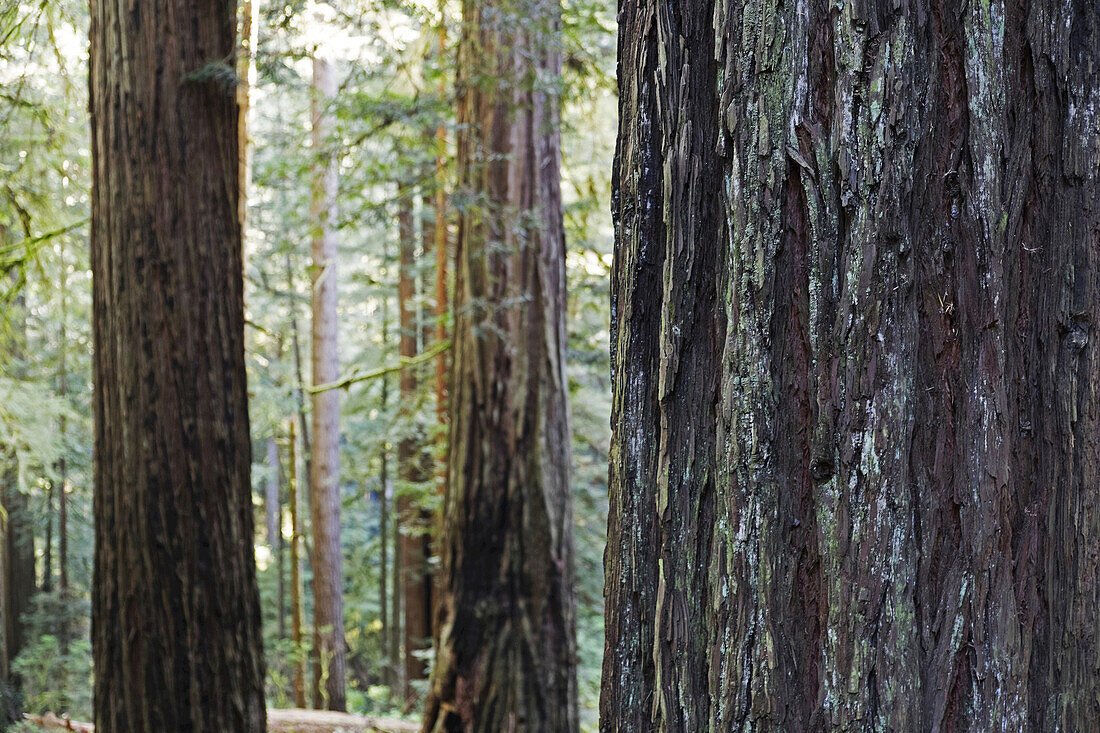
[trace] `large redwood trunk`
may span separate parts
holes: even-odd
[[[458,160],[459,232],[456,251],[450,447],[441,543],[442,575],[437,657],[423,729],[427,731],[577,731],[575,612],[570,467],[570,426],[564,369],[565,259],[559,176],[560,155],[557,99],[559,7],[543,0],[497,3],[466,1],[463,5],[463,33],[459,62]]]
[[[93,600],[96,729],[102,733],[129,731],[264,731],[262,641],[253,549],[249,427],[244,364],[242,255],[238,213],[237,105],[222,68],[231,69],[236,46],[233,3],[153,0],[130,7],[94,0],[91,7],[91,109],[93,149],[92,254],[95,357],[95,570]]]
[[[647,1],[620,6],[620,127],[614,208],[617,230],[613,320],[614,405],[607,585],[608,615],[601,725],[605,731],[792,730],[1085,730],[1100,720],[1100,584],[1095,571],[1100,548],[1100,340],[1097,336],[1100,260],[1097,117],[1100,108],[1100,26],[1093,2],[922,0],[844,4],[699,1],[677,6]]]

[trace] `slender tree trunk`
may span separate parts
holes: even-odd
[[[295,652],[293,682],[295,705],[299,708],[306,708],[306,662],[303,644],[302,617],[303,591],[301,551],[300,498],[297,464],[297,439],[294,418],[288,422],[288,444],[289,448],[288,463],[289,474],[288,487],[288,501],[291,524],[290,554],[291,614],[291,638]]]
[[[554,82],[560,73],[558,4],[543,0],[491,3],[463,2],[463,35],[459,59],[458,157],[459,195],[471,203],[460,212],[456,259],[450,449],[441,547],[443,568],[440,633],[424,731],[571,731],[578,730],[572,524],[570,425],[564,368],[565,259],[560,192],[559,103]]]
[[[448,286],[448,252],[449,230],[447,191],[447,139],[446,128],[441,119],[435,131],[434,212],[434,225],[431,230],[434,241],[430,249],[435,251],[435,337],[438,344],[447,340]],[[448,351],[442,350],[436,360],[434,385],[436,414],[438,426],[435,477],[437,495],[442,498],[445,494],[448,445],[446,431],[448,420]],[[431,632],[434,639],[439,637],[439,600],[443,593],[442,576],[439,572],[433,572],[431,584]],[[436,42],[437,64],[442,65],[446,56],[446,1],[440,0]],[[435,567],[439,566],[442,516],[430,517],[431,531],[429,557],[435,559]],[[446,99],[446,85],[441,76],[437,89],[439,99]]]
[[[291,260],[288,253],[285,263],[287,287],[290,298],[292,347],[293,351],[296,383],[297,413],[298,428],[301,434],[301,443],[306,483],[307,495],[312,493],[309,487],[309,483],[312,479],[312,462],[310,448],[311,444],[308,415],[305,396],[305,384],[297,312],[297,306],[294,301],[293,296],[295,285]]]
[[[62,604],[67,604],[69,595],[68,554],[68,470],[67,459],[63,452],[58,462],[59,494],[58,499],[58,549],[59,591]],[[66,353],[68,348],[67,331],[67,300],[64,292],[67,287],[67,276],[63,273],[61,279],[62,296],[61,313],[61,322],[59,338],[60,348],[58,394],[63,400],[68,398],[68,374]],[[68,621],[69,616],[65,613],[59,621],[58,633],[61,652],[66,655],[69,651],[70,633]],[[67,423],[63,415],[59,420],[58,428],[62,450],[66,450]]]
[[[279,490],[279,462],[278,447],[275,439],[272,435],[266,441],[266,451],[265,455],[267,471],[264,502],[265,510],[265,522],[268,546],[273,552],[277,547],[278,542]]]
[[[60,597],[62,604],[67,603],[69,590],[68,563],[68,467],[66,455],[67,422],[63,414],[58,421],[58,433],[63,451],[57,465],[59,486],[58,507],[58,560]],[[69,390],[68,383],[69,378],[67,357],[68,347],[67,321],[68,315],[68,278],[67,263],[65,259],[66,249],[63,243],[60,248],[61,273],[59,281],[60,297],[59,353],[58,372],[58,396],[67,402]],[[63,614],[59,621],[58,632],[60,648],[63,654],[67,654],[69,650],[70,633],[67,614]]]
[[[0,445],[0,512],[2,576],[0,600],[0,616],[3,622],[2,640],[5,674],[0,691],[0,721],[18,720],[22,714],[22,683],[20,677],[12,672],[11,666],[27,644],[26,626],[23,615],[29,611],[36,586],[34,521],[29,498],[23,487],[19,454],[15,445]],[[11,327],[11,351],[6,355],[12,362],[9,373],[18,378],[26,377],[23,363],[26,323],[25,299],[21,293],[15,297],[9,316]],[[0,244],[6,237],[0,236]],[[0,235],[7,234],[4,228]]]
[[[400,513],[397,504],[397,491],[393,490],[392,494],[394,502],[391,533],[394,552],[391,582],[390,645],[393,652],[393,666],[394,676],[391,694],[396,695],[403,694],[405,687],[405,672],[403,642],[402,591],[403,593],[401,554],[399,550],[402,539]]]
[[[251,182],[252,145],[250,135],[250,127],[251,95],[256,83],[256,57],[258,26],[258,0],[238,0],[239,45],[237,60],[237,78],[236,92],[238,104],[238,136],[240,151],[238,176],[240,183],[240,194],[238,204],[238,218],[243,238],[246,232],[248,193]]]
[[[1096,304],[1100,293],[1100,198],[1095,113],[1100,107],[1100,27],[1093,2],[905,0],[899,3],[779,5],[753,1],[738,5],[625,5],[620,24],[621,118],[617,161],[613,443],[607,577],[607,627],[601,729],[606,731],[785,730],[1084,730],[1100,719],[1100,676],[1096,675],[1100,590],[1094,560],[1100,553],[1100,394]]]
[[[417,369],[413,367],[402,368],[400,379],[401,413],[406,433],[398,445],[398,458],[403,486],[397,497],[396,506],[401,528],[399,547],[401,567],[405,670],[403,692],[404,707],[408,709],[414,701],[412,682],[426,677],[426,665],[415,653],[427,647],[425,642],[430,636],[430,597],[427,591],[428,581],[426,564],[424,528],[418,503],[410,492],[410,484],[417,484],[423,481],[422,443],[416,418],[418,397]],[[416,245],[413,217],[413,200],[407,188],[401,187],[399,191],[399,268],[400,356],[413,359],[418,353],[419,324],[416,307]]]
[[[392,668],[395,663],[396,653],[390,646],[389,641],[390,627],[388,591],[389,576],[388,572],[389,560],[389,499],[387,495],[389,482],[388,447],[384,442],[381,450],[380,483],[379,495],[380,505],[379,532],[380,548],[380,568],[379,591],[380,614],[382,627],[380,636],[383,656],[386,661],[383,677],[384,685],[393,686]],[[383,410],[387,401],[388,379],[383,379]]]
[[[40,585],[41,592],[50,593],[53,589],[53,576],[54,566],[53,553],[54,515],[55,495],[57,491],[56,481],[48,481],[46,497],[46,528],[43,546],[43,564],[42,581]]]
[[[343,601],[343,567],[340,537],[339,436],[339,391],[331,389],[312,393],[313,441],[310,505],[313,530],[313,582],[315,639],[323,676],[325,709],[341,711],[346,709],[345,688],[346,653],[344,646]],[[336,81],[330,63],[316,56],[313,63],[312,136],[315,169],[311,205],[313,267],[312,272],[312,379],[314,387],[338,380],[337,323],[337,249],[334,226],[337,174],[335,158],[327,149],[332,122],[327,108],[336,94]]]
[[[292,344],[295,366],[298,427],[302,435],[301,445],[304,465],[305,493],[308,498],[313,494],[312,486],[313,476],[309,422],[305,397],[305,385],[296,306],[292,295],[290,299]],[[294,294],[294,280],[291,260],[288,253],[285,263],[288,293]],[[317,672],[314,676],[315,683],[312,696],[315,704],[320,703],[321,693],[319,689],[320,671],[319,664],[314,663],[314,668]],[[295,509],[299,518],[299,541],[301,538],[301,506],[296,504]],[[301,613],[301,594],[305,590],[299,587],[299,603],[297,607]],[[315,645],[310,648],[310,658],[314,661]],[[304,691],[299,707],[305,707]],[[299,650],[303,649],[300,638],[296,643]]]
[[[278,544],[278,446],[273,435],[266,440],[267,478],[264,487],[264,516],[267,533],[267,546],[274,550]]]
[[[46,526],[43,547],[43,565],[42,580],[40,586],[41,591],[48,593],[52,592],[53,588],[54,560],[53,550],[54,542],[54,514],[55,496],[57,492],[57,480],[49,480],[46,495]]]
[[[284,594],[281,560],[282,547],[281,526],[282,507],[281,502],[281,480],[280,459],[277,441],[273,435],[266,440],[266,456],[267,472],[264,503],[265,509],[265,520],[268,546],[276,561],[277,581],[277,607],[276,612],[280,638],[285,637],[285,628],[283,612]]]
[[[389,609],[388,589],[389,575],[388,571],[389,565],[389,443],[383,438],[380,453],[380,476],[379,503],[380,507],[379,528],[380,555],[379,590],[380,616],[382,627],[380,631],[381,647],[385,665],[383,672],[383,683],[392,689],[394,685],[394,667],[397,663],[397,650],[390,646],[390,625],[394,620],[388,615]],[[389,336],[389,298],[383,295],[382,300],[382,344],[388,344]],[[382,378],[381,395],[381,412],[387,414],[389,407],[389,374],[384,374]],[[389,259],[384,243],[383,260]]]
[[[0,720],[18,720],[22,713],[21,704],[22,682],[18,675],[13,673],[11,666],[28,642],[24,614],[28,612],[36,589],[33,519],[28,495],[21,488],[19,460],[16,450],[5,447],[0,450],[0,504],[4,511],[0,519],[3,523],[3,643],[7,675],[2,682],[9,689],[0,691],[0,701],[5,703]]]
[[[436,259],[435,278],[435,300],[436,338],[439,343],[447,339],[446,321],[448,302],[448,238],[447,183],[447,139],[445,125],[441,121],[435,132],[436,156],[435,160],[434,223],[432,230],[434,241],[433,247]],[[447,397],[448,363],[447,352],[443,351],[437,358],[435,368],[435,391],[437,420],[441,426],[447,425]],[[445,1],[441,0],[439,25],[437,31],[437,55],[440,62],[444,57],[446,49]],[[441,463],[439,491],[442,495],[446,471],[446,456]],[[441,99],[445,98],[446,91],[441,78],[437,92]]]
[[[254,557],[244,339],[242,254],[238,212],[237,106],[232,93],[207,72],[210,64],[235,57],[236,45],[234,4],[153,0],[132,13],[113,3],[93,2],[91,28],[92,210],[95,418],[95,572],[93,598],[96,729],[102,733],[138,730],[265,731],[262,640]]]

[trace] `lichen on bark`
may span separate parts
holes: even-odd
[[[1096,444],[1098,355],[1093,341],[1100,220],[1096,187],[1100,30],[1087,2],[821,1],[721,0],[684,6],[682,18],[658,2],[620,4],[620,129],[614,206],[617,228],[613,323],[614,407],[607,582],[608,626],[601,722],[605,730],[880,729],[1074,729],[1099,716],[1095,668],[1098,588],[1091,559],[1100,554]],[[712,131],[713,155],[685,156],[682,142]],[[702,191],[691,184],[718,174],[720,181]]]

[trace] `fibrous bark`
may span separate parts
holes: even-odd
[[[259,602],[255,573],[245,361],[242,258],[238,211],[237,107],[232,86],[236,18],[233,3],[153,0],[128,7],[96,0],[91,7],[92,234],[95,414],[95,569],[93,593],[94,705],[98,731],[261,731],[265,730]]]
[[[614,405],[607,585],[608,618],[601,720],[603,730],[1071,730],[1087,728],[1100,716],[1100,677],[1096,673],[1098,609],[1100,368],[1095,304],[1100,296],[1097,115],[1100,110],[1100,24],[1091,2],[920,0],[840,3],[724,0],[675,6],[649,2],[621,4],[620,125],[614,209],[617,233],[613,321]]]
[[[424,724],[424,731],[577,731],[575,612],[570,467],[570,425],[564,368],[565,260],[560,191],[557,81],[560,73],[558,4],[547,0],[520,0],[516,2],[464,2],[459,64],[458,161],[459,232],[456,249],[455,315],[448,470],[441,542],[442,578],[437,656]]]

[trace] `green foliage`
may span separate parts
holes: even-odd
[[[182,77],[184,82],[199,84],[211,82],[224,91],[231,92],[240,84],[240,79],[235,68],[224,60],[209,62]]]
[[[25,712],[36,714],[51,712],[56,714],[67,713],[74,719],[92,719],[92,677],[91,654],[87,623],[89,609],[87,600],[64,597],[58,592],[47,593],[43,592],[35,596],[32,609],[26,616],[28,644],[12,664],[13,671],[22,677]],[[62,638],[68,639],[68,644],[63,644]]]
[[[382,541],[393,563],[392,527],[381,527],[380,502],[405,494],[430,511],[439,507],[434,476],[423,482],[398,481],[396,446],[407,437],[416,438],[437,464],[445,449],[446,429],[435,421],[434,361],[413,366],[421,377],[413,399],[398,397],[397,319],[398,190],[411,199],[418,242],[434,220],[435,158],[443,152],[445,184],[453,188],[451,162],[434,138],[441,125],[452,148],[457,132],[453,118],[458,5],[427,0],[333,0],[319,22],[304,0],[259,3],[258,85],[252,92],[253,176],[245,241],[246,343],[264,632],[270,704],[290,705],[293,662],[309,650],[312,613],[307,542],[303,544],[304,649],[290,643],[287,490],[282,484],[283,557],[264,535],[265,440],[276,437],[285,479],[287,425],[297,418],[300,395],[309,408],[309,194],[314,151],[309,147],[310,56],[319,45],[331,56],[341,82],[330,110],[337,123],[323,147],[340,162],[338,213],[341,375],[372,375],[341,390],[341,474],[345,561],[345,636],[349,645],[349,706],[357,712],[392,713],[396,696],[384,684],[385,649],[380,588]],[[0,197],[0,371],[0,446],[18,449],[23,487],[29,492],[40,554],[48,526],[53,531],[53,581],[57,581],[57,487],[60,459],[65,458],[68,482],[70,599],[59,605],[56,593],[41,595],[33,614],[31,643],[20,658],[30,707],[90,718],[90,651],[85,640],[93,550],[91,511],[91,309],[88,230],[89,152],[86,88],[87,4],[82,0],[3,4],[0,14]],[[584,725],[594,727],[602,646],[602,556],[606,523],[606,469],[610,406],[607,295],[612,235],[608,208],[615,119],[615,5],[609,0],[566,0],[562,17],[563,174],[569,299],[568,377],[573,410],[580,690]],[[431,349],[435,322],[435,261],[430,242],[423,242],[417,259],[415,307],[426,347]],[[192,72],[187,81],[233,86],[240,81],[228,62],[216,61]],[[298,474],[305,536],[310,536],[304,451],[299,448]],[[74,634],[66,655],[49,614],[68,614]],[[436,50],[438,25],[446,26],[446,47]],[[283,625],[280,633],[279,574],[283,576]],[[388,483],[381,483],[382,456],[388,456]],[[299,371],[293,346],[296,327],[301,361]],[[67,373],[65,395],[60,388],[62,361]],[[452,210],[473,202],[451,199]]]

